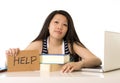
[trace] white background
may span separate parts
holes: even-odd
[[[6,58],[5,54],[5,50],[9,49],[10,48],[14,48],[19,47],[20,49],[24,49],[39,33],[43,25],[44,21],[48,15],[50,13],[54,10],[64,10],[68,11],[71,15],[73,19],[76,30],[81,41],[91,52],[102,59],[104,54],[104,40],[103,42],[104,36],[104,31],[106,30],[111,31],[120,32],[120,0],[0,0],[0,64],[3,64]]]

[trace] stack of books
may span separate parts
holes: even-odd
[[[70,56],[69,55],[59,54],[43,54],[41,55],[40,56],[40,71],[47,71],[52,72],[53,71],[57,71],[61,70],[62,66],[66,63],[69,62],[70,58]]]

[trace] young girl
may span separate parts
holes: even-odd
[[[61,10],[56,10],[49,14],[49,15],[45,21],[45,22],[41,31],[37,38],[32,41],[25,50],[39,50],[39,53],[42,54],[70,54],[70,62],[65,64],[62,68],[61,71],[65,73],[74,71],[75,70],[79,70],[84,67],[93,67],[101,65],[101,60],[87,49],[80,41],[75,30],[72,18],[71,17],[68,12]],[[20,50],[19,48],[10,48],[10,49],[6,51],[6,55],[17,55]]]

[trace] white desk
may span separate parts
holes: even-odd
[[[70,73],[62,73],[58,71],[56,72],[43,72],[37,71],[21,72],[4,72],[0,73],[0,83],[22,83],[20,82],[26,83],[24,82],[29,83],[107,83],[107,82],[111,83],[115,82],[113,83],[120,83],[120,70],[116,70],[114,71],[109,72],[105,73],[101,73],[89,72],[83,72],[79,71]]]

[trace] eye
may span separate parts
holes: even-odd
[[[69,25],[67,24],[62,24],[67,27]]]
[[[59,22],[58,21],[54,21],[54,23],[58,24]]]

